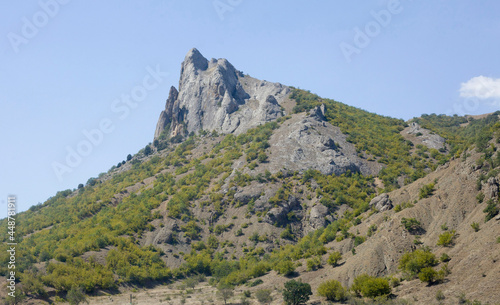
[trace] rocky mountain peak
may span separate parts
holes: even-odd
[[[231,133],[238,134],[264,123],[278,118],[284,115],[281,104],[290,93],[290,89],[286,86],[276,83],[261,81],[245,75],[241,72],[235,69],[233,65],[225,59],[215,59],[207,60],[197,49],[193,48],[187,54],[182,64],[178,92],[173,86],[170,91],[165,108],[160,115],[155,132],[155,138],[159,137],[164,133],[168,136],[184,135],[202,130],[215,131],[226,134]]]

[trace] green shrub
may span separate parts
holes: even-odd
[[[418,275],[423,268],[435,266],[438,262],[435,255],[427,249],[418,249],[413,252],[405,253],[400,259],[398,268],[412,277]]]
[[[445,299],[445,297],[444,293],[440,290],[439,289],[436,293],[436,299],[437,301],[441,301]]]
[[[439,235],[439,239],[437,243],[438,246],[442,246],[447,247],[453,244],[454,239],[456,235],[456,234],[455,230],[453,230],[449,232],[445,232]]]
[[[341,253],[337,251],[333,251],[329,256],[327,262],[329,265],[334,266],[334,267],[338,265],[339,261],[343,258],[342,257]]]
[[[496,202],[491,199],[490,198],[487,202],[487,206],[483,211],[485,214],[486,212],[485,221],[486,222],[490,220],[496,216],[499,212],[500,210]]]
[[[479,223],[475,222],[474,221],[471,225],[471,226],[475,232],[478,232],[480,229]]]
[[[371,225],[368,229],[367,236],[370,237],[377,231],[377,226],[375,224]]]
[[[422,199],[430,197],[433,193],[434,191],[435,183],[429,183],[431,184],[424,185],[419,191],[419,199]]]
[[[391,277],[390,279],[390,283],[391,287],[396,287],[400,285],[400,279],[396,277]]]
[[[354,247],[356,247],[363,243],[365,241],[365,237],[361,236],[355,236],[354,239]]]
[[[440,258],[440,261],[443,262],[447,262],[451,260],[450,256],[446,253],[443,253]]]
[[[201,229],[194,220],[190,220],[185,226],[181,227],[181,229],[184,233],[185,231],[184,235],[189,238],[194,240],[199,239],[200,235],[199,234],[201,231]]]
[[[380,296],[389,295],[392,290],[387,279],[368,276],[367,274],[362,274],[354,279],[353,285],[351,286],[351,290],[355,293],[364,297],[375,298]]]
[[[288,276],[294,273],[295,269],[295,267],[294,263],[290,260],[281,260],[281,261],[277,263],[273,269],[279,273],[285,276]]]
[[[319,257],[314,257],[312,258],[307,260],[306,263],[307,267],[307,271],[312,271],[316,270],[321,267],[321,261]]]
[[[485,197],[484,193],[483,192],[479,192],[476,197],[477,202],[480,204],[482,203]]]
[[[403,217],[401,221],[401,224],[404,226],[407,231],[413,234],[417,233],[421,230],[422,230],[420,222],[414,218],[405,218]]]
[[[432,284],[437,278],[438,274],[437,270],[436,272],[432,267],[424,267],[420,272],[418,276],[421,281],[423,282],[427,282],[428,284]]]
[[[271,294],[271,290],[269,289],[260,289],[255,292],[255,296],[259,303],[263,304],[267,304],[271,302],[272,300]]]
[[[290,305],[296,305],[305,304],[309,299],[310,295],[312,295],[311,286],[307,283],[303,283],[299,281],[292,280],[284,283],[283,298],[285,304]]]
[[[77,305],[81,303],[88,303],[85,295],[82,288],[81,288],[74,287],[70,289],[67,294],[67,298],[68,302],[72,305]]]
[[[341,283],[335,280],[329,280],[331,281],[327,281],[320,284],[317,291],[320,296],[326,297],[327,300],[332,301],[343,301],[346,299],[347,295],[346,289],[341,285]]]
[[[263,280],[262,279],[258,279],[254,281],[249,284],[250,287],[254,287],[263,283]]]
[[[288,224],[285,230],[281,232],[280,237],[284,239],[291,240],[295,239],[294,238],[294,236],[291,230],[290,224],[289,226]]]

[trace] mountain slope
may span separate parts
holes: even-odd
[[[497,220],[500,160],[498,146],[500,125],[497,114],[464,125],[462,118],[424,116],[413,120],[421,125],[416,133],[409,132],[407,122],[371,113],[291,87],[257,80],[240,73],[225,59],[208,61],[194,48],[183,61],[179,89],[172,88],[157,125],[154,142],[129,159],[96,178],[92,178],[80,189],[62,191],[44,203],[18,215],[17,235],[24,237],[18,246],[16,266],[25,294],[39,302],[64,294],[76,286],[82,286],[87,293],[129,291],[129,285],[149,287],[201,274],[209,276],[212,284],[227,283],[242,285],[261,277],[264,287],[283,283],[296,275],[315,287],[328,278],[337,279],[345,286],[351,286],[355,278],[364,273],[379,277],[405,277],[398,268],[403,253],[427,246],[435,254],[449,253],[451,273],[443,283],[427,287],[410,276],[392,291],[397,298],[416,298],[427,305],[439,288],[449,297],[475,286],[470,296],[483,301],[495,301],[499,297],[496,282],[499,224]],[[436,245],[445,223],[448,232],[455,231],[454,247],[444,248]],[[334,249],[343,255],[341,266],[331,267],[325,263]],[[9,256],[3,243],[0,247],[1,274],[6,275]],[[403,217],[421,223],[416,231],[405,229]],[[1,220],[0,231],[6,242],[6,220]],[[481,257],[471,255],[475,250],[493,254]],[[478,222],[480,230],[473,232],[471,222]],[[427,141],[428,137],[444,146],[438,147]]]

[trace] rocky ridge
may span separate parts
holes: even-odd
[[[179,86],[179,90],[172,86],[165,106],[165,110],[161,112],[155,132],[154,139],[158,138],[165,131],[169,137],[199,132],[200,130],[215,131],[225,134],[231,133],[238,134],[264,123],[278,118],[284,115],[283,109],[280,105],[290,93],[290,89],[286,86],[276,83],[261,81],[245,75],[225,59],[214,59],[208,60],[196,49],[191,49],[186,56],[182,64]]]

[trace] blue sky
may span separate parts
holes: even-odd
[[[292,1],[234,0],[150,1],[42,0],[38,1],[1,1],[0,6],[0,105],[2,138],[0,188],[0,216],[6,216],[7,194],[17,194],[19,212],[45,200],[60,190],[73,189],[144,147],[152,139],[159,114],[163,108],[171,85],[177,86],[181,62],[189,49],[196,46],[207,58],[226,58],[238,69],[254,77],[310,90],[315,93],[380,114],[407,119],[426,113],[475,114],[497,111],[500,104],[500,1],[410,1]],[[53,167],[54,163],[65,164],[68,151],[75,150],[86,138],[85,133],[94,135],[95,142],[82,160],[75,160],[71,171],[58,176]],[[124,111],[123,96],[132,95],[140,96],[140,102]],[[99,136],[95,129],[106,130]]]

